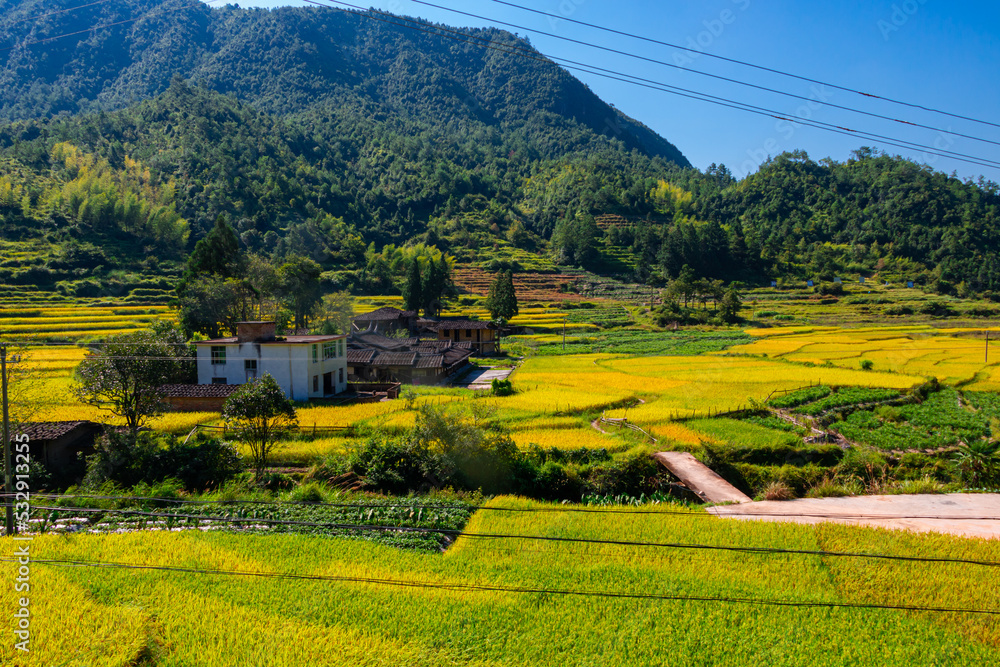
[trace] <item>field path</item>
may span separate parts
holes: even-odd
[[[688,452],[659,452],[653,455],[656,460],[664,466],[690,489],[706,502],[719,503],[731,502],[738,503],[751,503],[751,499],[698,460]]]
[[[969,537],[1000,539],[1000,494],[956,494],[935,495],[891,495],[753,502],[739,505],[712,507],[707,511],[720,517],[746,520],[779,521],[809,524],[831,522],[924,532],[937,532]]]

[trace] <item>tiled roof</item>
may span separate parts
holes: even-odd
[[[430,326],[432,329],[443,330],[468,329],[491,329],[496,327],[492,322],[484,321],[462,320],[451,320],[449,321],[442,321]]]
[[[57,439],[79,428],[88,427],[99,428],[101,425],[90,421],[58,421],[54,422],[34,422],[25,424],[19,432],[28,435],[29,441],[44,440],[52,440]]]
[[[415,311],[405,311],[392,307],[383,307],[365,314],[354,317],[355,321],[389,321],[401,318],[409,318],[417,316]]]
[[[394,338],[371,332],[361,332],[352,334],[348,343],[355,346],[372,347],[388,350],[407,348],[417,344],[419,339],[413,338]]]
[[[444,364],[444,356],[439,354],[433,355],[424,355],[420,356],[416,363],[416,369],[441,368]]]
[[[164,393],[169,398],[225,398],[229,396],[242,385],[232,384],[173,384],[163,386]]]
[[[372,363],[373,366],[413,366],[416,360],[417,353],[413,352],[382,352],[376,357]]]
[[[371,362],[377,353],[375,350],[363,350],[347,349],[347,364],[367,364]]]
[[[472,349],[465,349],[455,347],[444,352],[444,364],[450,366],[458,362],[464,361],[470,357],[472,353]]]

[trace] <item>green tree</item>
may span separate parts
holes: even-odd
[[[232,278],[241,274],[242,260],[239,240],[235,232],[221,214],[217,219],[214,227],[205,237],[197,242],[188,261],[185,274],[185,281],[200,275],[209,274]]]
[[[163,385],[187,381],[190,377],[193,357],[180,332],[172,328],[115,335],[87,355],[76,369],[72,390],[77,399],[82,402],[110,412],[123,420],[130,434],[133,438],[142,426],[165,411]]]
[[[319,332],[326,335],[349,332],[354,318],[354,300],[349,291],[330,293],[324,296],[316,314],[316,318],[321,321]]]
[[[404,305],[406,309],[419,312],[423,305],[422,284],[420,266],[416,257],[411,261],[407,281],[403,290]]]
[[[490,312],[492,320],[501,319],[508,320],[516,316],[519,312],[519,308],[511,270],[499,273],[490,285],[485,305],[486,309]]]
[[[277,273],[279,293],[294,315],[294,328],[299,329],[307,329],[308,319],[314,308],[321,299],[321,285],[320,281],[322,270],[319,264],[309,258],[297,256],[288,257],[285,263],[280,266]]]
[[[237,439],[244,443],[249,451],[251,464],[258,482],[262,480],[268,457],[275,449],[277,435],[297,425],[297,415],[293,404],[285,395],[282,389],[270,374],[265,373],[262,377],[250,380],[229,396],[223,407],[222,415],[226,425],[234,429]]]
[[[741,320],[739,313],[742,307],[742,297],[736,286],[732,285],[725,291],[718,305],[719,316],[724,322],[732,324]]]

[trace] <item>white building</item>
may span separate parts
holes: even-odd
[[[289,398],[298,401],[329,396],[345,391],[347,387],[346,335],[277,336],[275,322],[240,322],[237,329],[237,336],[197,342],[198,384],[242,384],[252,378],[268,373],[275,379]]]

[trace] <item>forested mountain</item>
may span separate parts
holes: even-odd
[[[383,289],[392,282],[365,274],[387,246],[419,243],[487,262],[500,246],[655,283],[677,275],[685,264],[706,277],[759,282],[782,276],[828,278],[845,273],[967,284],[965,289],[1000,290],[998,188],[994,182],[965,182],[902,159],[862,149],[848,162],[814,161],[801,152],[779,155],[739,182],[722,165],[695,171],[670,143],[598,99],[582,83],[551,63],[510,53],[532,47],[506,31],[441,28],[462,41],[407,29],[394,20],[314,7],[265,11],[146,0],[106,0],[69,13],[70,2],[0,1],[0,24],[15,47],[0,53],[0,115],[8,119],[0,124],[0,240],[34,250],[0,261],[0,285],[34,285],[76,294],[127,293],[130,272],[176,276],[192,247],[223,215],[246,249],[280,260],[291,255],[311,257],[344,286]],[[137,21],[60,40],[41,40],[92,25],[109,25],[137,17]],[[611,250],[633,254],[635,270],[604,260]],[[598,217],[618,215],[612,226]]]

